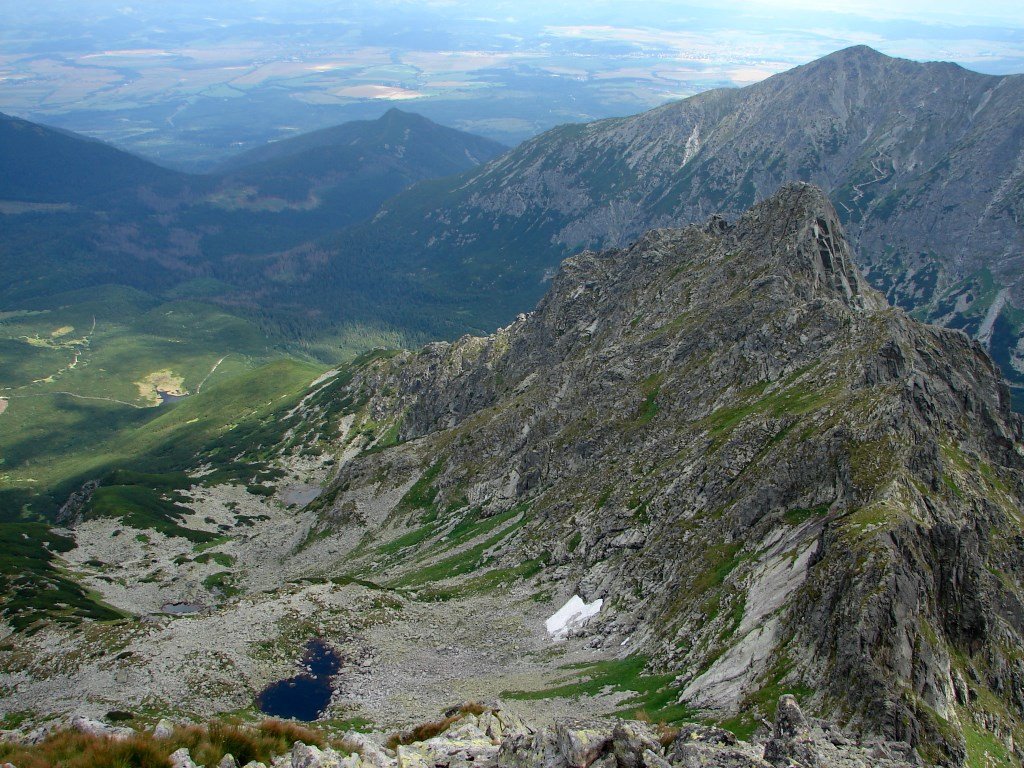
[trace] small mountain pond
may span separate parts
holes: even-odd
[[[328,708],[332,693],[331,679],[341,670],[341,657],[321,639],[315,638],[308,642],[302,659],[303,673],[268,685],[257,697],[256,703],[259,711],[270,716],[307,721],[314,721]]]

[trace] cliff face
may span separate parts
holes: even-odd
[[[676,674],[677,698],[697,710],[750,719],[771,712],[780,691],[797,691],[813,712],[915,744],[929,757],[964,758],[964,738],[984,732],[1014,748],[1024,713],[1024,569],[1020,533],[1024,470],[1021,420],[1010,411],[1008,389],[983,347],[960,332],[922,325],[887,304],[860,276],[836,212],[818,188],[788,185],[730,225],[715,217],[702,227],[649,232],[630,247],[568,259],[537,310],[487,338],[465,338],[367,365],[340,392],[355,416],[348,437],[374,441],[344,466],[331,492],[320,500],[319,536],[342,535],[354,545],[324,571],[341,569],[439,596],[521,582],[604,601],[600,613],[580,630],[590,644],[650,657],[650,667]],[[431,546],[482,524],[497,532],[470,558],[434,557]]]

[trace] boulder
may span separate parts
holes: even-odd
[[[327,748],[321,749],[314,746],[307,745],[300,741],[296,741],[292,747],[290,768],[340,768],[342,761],[341,757],[334,750]]]
[[[153,733],[154,738],[161,739],[165,739],[171,737],[173,734],[174,726],[168,719],[160,719],[154,728]]]
[[[395,764],[395,760],[389,756],[381,747],[368,736],[350,730],[343,737],[344,741],[359,750],[362,762],[374,768],[392,768]]]
[[[496,768],[499,748],[492,739],[472,723],[461,723],[439,736],[425,741],[397,747],[398,768]]]
[[[558,747],[569,768],[587,768],[612,747],[612,729],[607,721],[564,719],[555,722],[555,731]]]
[[[616,724],[612,732],[612,752],[615,758],[617,768],[643,768],[650,761],[647,756],[649,752],[660,757],[661,745],[654,731],[644,723],[629,721],[625,721]]]
[[[76,716],[71,721],[71,728],[85,734],[110,738],[117,740],[125,739],[135,734],[135,730],[129,727],[113,726],[100,721],[80,716]]]
[[[523,733],[516,733],[504,738],[498,751],[497,760],[497,768],[567,768],[567,763],[559,748],[555,735],[551,729],[543,728],[531,734]]]
[[[188,748],[183,747],[173,752],[169,757],[169,761],[171,768],[202,768],[201,766],[197,766],[192,759]]]

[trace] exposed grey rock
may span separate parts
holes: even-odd
[[[183,747],[170,754],[169,761],[172,768],[202,768],[202,766],[197,766],[192,759],[188,748]]]
[[[362,760],[375,768],[391,768],[394,762],[379,745],[366,735],[353,731],[344,733],[344,741],[359,749]]]
[[[218,768],[239,768],[237,760],[230,753],[226,753],[221,759],[218,764]]]
[[[355,457],[342,469],[318,525],[328,533],[335,525],[383,543],[407,529],[407,513],[363,524],[346,513],[348,502],[393,492],[390,476],[409,484],[409,466],[436,467],[431,485],[439,532],[476,517],[528,509],[488,551],[486,567],[515,569],[530,561],[548,564],[538,580],[608,605],[579,632],[579,641],[614,652],[646,653],[658,671],[673,671],[683,700],[728,716],[745,707],[750,718],[767,714],[755,695],[768,685],[800,685],[814,714],[841,711],[857,729],[963,760],[956,709],[966,694],[953,675],[974,676],[1020,725],[1024,700],[1015,681],[1024,679],[1024,602],[1015,585],[1024,571],[1024,549],[1015,546],[1024,494],[1022,427],[999,371],[980,345],[959,332],[922,325],[888,304],[861,276],[836,213],[819,189],[795,183],[750,210],[733,224],[650,232],[629,248],[568,258],[537,310],[487,338],[468,337],[368,364],[348,381],[343,396],[363,404],[353,423],[395,430],[400,446]],[[547,732],[503,741],[498,763],[581,761],[584,751],[567,756]],[[389,557],[388,569],[415,573],[423,562]]]
[[[808,732],[808,724],[795,698],[788,694],[780,697],[776,714],[774,733],[774,738],[788,740],[805,738]]]
[[[444,736],[406,746],[398,746],[397,751],[398,768],[470,768],[475,765],[484,768],[494,768],[497,764],[499,746],[473,725],[462,724],[447,731]]]
[[[314,746],[307,745],[300,741],[296,741],[293,746],[291,753],[291,768],[337,768],[340,762],[335,752],[328,749],[322,750]]]
[[[103,722],[80,716],[71,719],[71,727],[80,732],[96,736],[101,736],[116,739],[125,739],[135,734],[134,728],[120,726],[113,726]]]
[[[555,724],[555,734],[558,748],[569,768],[586,768],[596,760],[610,748],[613,740],[613,733],[607,722],[563,719]]]
[[[662,747],[655,733],[647,726],[637,722],[626,721],[615,724],[611,734],[612,744],[612,749],[618,768],[644,768],[649,765],[649,753],[660,756]]]
[[[779,700],[773,734],[764,747],[764,760],[777,768],[891,768],[918,764],[917,757],[908,745],[879,741],[868,746],[855,746],[847,739],[837,739],[830,724],[819,721],[809,722],[804,716],[794,696],[784,695]]]
[[[683,768],[765,768],[781,766],[800,768],[819,766],[830,768],[906,768],[920,763],[908,745],[883,742],[868,747],[856,746],[849,740],[838,746],[828,737],[835,727],[825,722],[802,728],[799,723],[803,716],[791,698],[785,701],[785,712],[778,720],[776,732],[765,747],[740,741],[722,729],[692,724],[684,726],[673,743],[666,749],[655,739],[649,727],[642,723],[565,720],[528,736],[521,734],[508,737],[502,742],[497,764],[501,768],[565,768],[571,764],[581,768],[666,768],[671,765]],[[445,739],[443,735],[432,740],[434,749],[443,751]],[[442,756],[437,765],[447,765]]]
[[[154,728],[153,733],[154,738],[165,739],[173,735],[174,725],[168,720],[162,717],[158,722]]]

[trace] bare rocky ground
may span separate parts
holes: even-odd
[[[417,599],[416,593],[334,581],[324,576],[343,572],[345,552],[353,546],[344,532],[302,548],[314,517],[300,508],[317,494],[332,469],[315,458],[301,464],[289,461],[289,475],[272,498],[257,496],[236,485],[192,488],[185,527],[222,534],[215,545],[207,547],[149,530],[139,531],[113,519],[87,520],[70,532],[78,546],[65,556],[67,568],[111,605],[135,618],[127,621],[70,628],[52,626],[27,636],[8,635],[0,644],[0,714],[24,713],[30,723],[81,715],[97,718],[112,710],[127,710],[150,720],[163,715],[198,720],[225,713],[253,714],[256,695],[268,684],[297,673],[304,646],[313,637],[323,638],[344,661],[324,721],[367,721],[382,731],[430,720],[456,702],[490,698],[503,691],[547,688],[566,679],[564,666],[604,658],[580,637],[554,643],[543,626],[565,596],[541,603],[525,588],[439,602]],[[543,724],[564,711],[564,700],[530,701],[530,718]],[[577,712],[599,714],[614,710],[621,695],[608,695],[573,706]],[[380,500],[382,512],[405,491],[398,489],[396,499]]]

